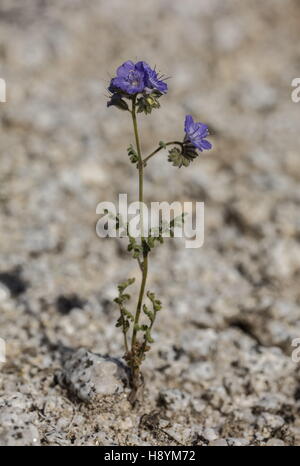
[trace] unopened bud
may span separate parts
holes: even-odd
[[[113,94],[110,100],[110,101],[107,102],[107,107],[114,106],[115,106],[121,110],[123,110],[128,111],[129,109],[127,102],[120,97],[121,96],[117,94]]]

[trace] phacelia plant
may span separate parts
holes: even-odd
[[[135,63],[127,61],[118,68],[115,77],[111,79],[108,89],[110,96],[107,106],[113,106],[130,113],[132,119],[135,142],[135,146],[131,144],[127,150],[131,162],[136,165],[138,171],[139,197],[139,202],[144,203],[143,185],[144,181],[144,171],[150,159],[163,149],[170,147],[168,159],[175,167],[187,167],[202,151],[211,149],[211,143],[205,138],[209,135],[207,125],[194,121],[191,115],[186,116],[184,126],[184,137],[182,141],[159,142],[158,147],[151,153],[144,158],[142,154],[136,114],[142,113],[149,114],[155,109],[159,109],[161,97],[167,93],[168,87],[163,76],[159,76],[157,72],[146,63],[142,61]],[[157,314],[162,308],[161,301],[157,299],[154,293],[146,290],[146,285],[150,252],[158,244],[163,242],[163,228],[161,224],[156,233],[144,231],[142,213],[140,213],[141,237],[137,238],[128,235],[129,241],[128,250],[137,261],[141,272],[141,281],[136,309],[134,313],[127,308],[130,296],[126,290],[135,282],[133,277],[118,285],[119,294],[115,301],[119,305],[120,313],[116,326],[121,328],[124,338],[125,353],[124,358],[127,362],[130,372],[131,393],[129,399],[133,405],[140,396],[143,390],[143,378],[141,372],[141,365],[153,341],[151,333]],[[177,219],[173,219],[168,226],[171,237]],[[147,320],[146,324],[140,324],[142,312]]]

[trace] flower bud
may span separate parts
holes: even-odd
[[[127,102],[121,98],[122,97],[118,94],[113,94],[111,97],[110,101],[107,102],[107,107],[114,106],[122,110],[128,111],[129,109]]]

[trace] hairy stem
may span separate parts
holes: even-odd
[[[165,147],[161,145],[150,154],[143,160],[143,166],[145,167],[148,160],[151,158],[161,150]],[[182,148],[183,143],[179,141],[171,141],[167,143],[165,143],[165,146],[172,145],[180,145]]]
[[[142,277],[138,301],[133,327],[132,339],[131,344],[132,358],[133,356],[132,365],[132,383],[134,388],[138,381],[139,371],[139,366],[136,365],[135,358],[136,348],[137,332],[137,328],[141,312],[147,277],[148,269],[148,252],[145,251],[143,254],[143,261],[141,264]],[[139,160],[138,164],[139,176],[139,201],[141,205],[143,202],[143,177],[144,167],[142,157],[140,144],[137,124],[136,109],[136,100],[134,97],[132,100],[132,110],[131,112],[135,137],[137,152]],[[142,246],[143,245],[144,239],[144,231],[142,211],[142,204],[140,211],[141,235]]]
[[[139,176],[139,202],[143,204],[143,172],[144,168],[142,158],[139,136],[137,123],[136,108],[136,100],[135,96],[132,100],[132,111],[131,111],[134,130],[137,152],[139,160],[138,164]],[[141,214],[141,225],[142,239],[143,237],[143,229],[142,212]]]

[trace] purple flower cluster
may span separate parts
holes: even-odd
[[[126,99],[132,100],[137,113],[143,112],[148,115],[152,110],[160,107],[159,99],[162,95],[167,93],[168,87],[160,75],[144,61],[140,61],[136,63],[129,60],[118,67],[116,72],[116,76],[112,78],[108,89],[111,94],[107,106],[114,106],[123,110],[128,111],[129,107]],[[181,148],[173,148],[169,153],[169,160],[176,166],[186,166],[198,156],[197,150],[202,151],[212,149],[212,144],[206,139],[209,135],[208,128],[204,123],[194,121],[192,115],[186,115],[184,126],[185,136],[183,142],[179,144]]]
[[[196,148],[202,152],[204,150],[208,150],[212,148],[211,144],[208,140],[204,139],[209,135],[208,128],[206,125],[200,122],[194,122],[194,121],[191,115],[187,115],[185,119],[185,123],[184,128],[186,134],[185,139],[189,142]]]
[[[142,61],[138,62],[135,64],[131,61],[126,61],[117,69],[116,76],[112,79],[108,90],[112,93],[123,93],[130,96],[142,93],[150,94],[154,91],[158,91],[159,93],[164,94],[167,92],[168,88],[167,84],[163,80],[159,79],[157,72],[149,66],[146,62]]]

